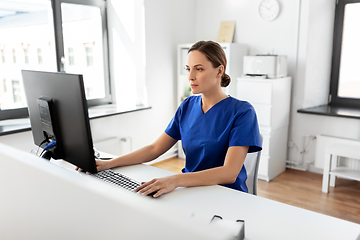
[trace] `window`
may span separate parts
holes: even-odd
[[[71,48],[74,50],[65,52],[65,59],[69,62],[65,62],[65,71],[69,73],[82,73],[83,75],[85,88],[90,90],[85,92],[87,99],[93,100],[106,98],[109,85],[106,80],[107,71],[106,69],[107,53],[104,46],[108,45],[104,41],[103,30],[105,21],[102,16],[102,8],[98,5],[87,5],[70,3],[70,1],[64,1],[61,4],[62,17],[63,43],[65,49]],[[72,54],[72,61],[76,57],[76,63],[74,62],[70,63],[70,54]]]
[[[3,94],[7,92],[7,84],[6,79],[3,79]]]
[[[37,50],[38,60],[38,64],[42,64],[43,62],[42,53],[41,48],[38,48]]]
[[[25,64],[28,64],[29,62],[29,55],[28,50],[26,47],[24,50],[24,60]]]
[[[68,62],[69,66],[71,66],[75,65],[74,58],[74,52],[73,48],[68,48]]]
[[[0,99],[3,98],[4,95],[7,94],[7,83],[5,77],[3,80],[2,78],[2,82],[0,90]],[[0,104],[0,110],[1,108],[1,102]]]
[[[14,49],[12,49],[12,53],[13,61],[14,65],[16,62],[16,50]]]
[[[3,49],[1,49],[1,55],[2,63],[5,63],[5,50]]]
[[[20,81],[18,80],[13,80],[12,82],[12,86],[13,100],[15,104],[21,103],[22,93],[21,95],[20,86]]]
[[[25,1],[19,0],[15,0],[11,2],[11,8],[6,9],[6,4],[0,5],[0,44],[3,48],[2,56],[3,60],[8,56],[7,64],[0,64],[0,79],[7,79],[7,93],[0,97],[1,108],[0,113],[0,120],[5,119],[21,117],[26,117],[27,113],[25,95],[22,82],[21,70],[24,69],[46,71],[57,71],[56,64],[56,56],[54,35],[51,4],[50,0],[31,0]],[[39,45],[40,44],[46,49],[47,63],[40,67],[35,65],[28,64],[32,58],[32,54],[36,54],[31,52],[29,46]],[[20,53],[20,58],[16,58],[18,53]]]
[[[70,73],[83,73],[85,88],[90,89],[87,94],[88,106],[103,104],[111,102],[110,93],[110,83],[108,71],[107,28],[105,17],[105,0],[19,0],[12,0],[11,9],[0,4],[0,39],[1,61],[5,64],[7,47],[9,51],[9,56],[14,65],[10,67],[0,63],[0,79],[12,79],[8,86],[8,94],[0,95],[0,120],[27,116],[27,111],[24,91],[22,82],[21,69],[44,71],[64,71]],[[91,53],[87,54],[84,50],[84,43],[92,42]],[[17,59],[16,51],[24,51],[24,61]],[[76,65],[74,59],[76,54],[79,54],[79,59],[84,59],[83,63]],[[87,68],[87,55],[91,64],[91,68]],[[69,45],[74,47],[72,51],[65,51]],[[30,46],[37,46],[34,50]]]
[[[330,105],[354,107],[360,107],[360,74],[358,65],[360,61],[360,37],[358,24],[360,21],[360,0],[339,0],[339,1],[336,7],[333,48],[332,71],[331,75],[330,98]]]
[[[92,66],[93,64],[93,52],[91,47],[87,47],[85,48],[86,52],[86,58],[87,66]]]

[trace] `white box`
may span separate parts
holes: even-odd
[[[278,55],[258,55],[254,56],[244,56],[243,67],[244,76],[266,76],[266,78],[281,78],[287,76],[287,57]]]

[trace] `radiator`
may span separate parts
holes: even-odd
[[[130,137],[122,138],[112,137],[114,138],[110,138],[95,142],[94,143],[94,147],[99,151],[111,154],[117,156],[121,156],[130,153],[132,150],[131,138]]]
[[[317,135],[316,142],[316,150],[315,163],[315,167],[322,169],[323,169],[325,154],[326,147],[330,144],[335,143],[345,143],[343,144],[354,142],[354,140],[329,136],[321,135]],[[338,160],[338,165],[341,166],[356,170],[360,170],[360,160],[340,157],[339,162]]]

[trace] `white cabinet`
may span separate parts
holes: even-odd
[[[238,99],[245,100],[251,103],[254,107],[257,114],[260,131],[263,137],[263,149],[261,155],[259,170],[259,179],[269,181],[281,173],[286,170],[286,165],[287,143],[290,111],[291,85],[291,77],[284,77],[286,78],[270,79],[244,78],[237,78],[237,95]]]
[[[223,48],[227,58],[227,62],[226,73],[231,77],[231,81],[228,87],[222,89],[227,94],[235,97],[237,94],[237,83],[236,79],[243,75],[243,57],[248,54],[248,49],[246,45],[242,44],[232,43],[219,43]],[[188,78],[187,73],[185,68],[187,60],[187,53],[193,44],[180,44],[177,48],[178,61],[177,84],[177,100],[179,105],[184,97],[186,97],[190,95]],[[178,158],[185,158],[181,145],[181,141],[179,141],[178,154]]]

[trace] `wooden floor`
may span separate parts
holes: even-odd
[[[309,210],[360,224],[360,182],[349,181],[342,179],[337,179],[335,188],[330,187],[328,194],[322,192],[322,175],[314,173],[290,169],[287,170],[271,181],[267,182],[260,180],[258,182],[258,196],[284,203]],[[184,159],[173,158],[151,165],[153,166],[174,172],[179,173],[184,166]]]

